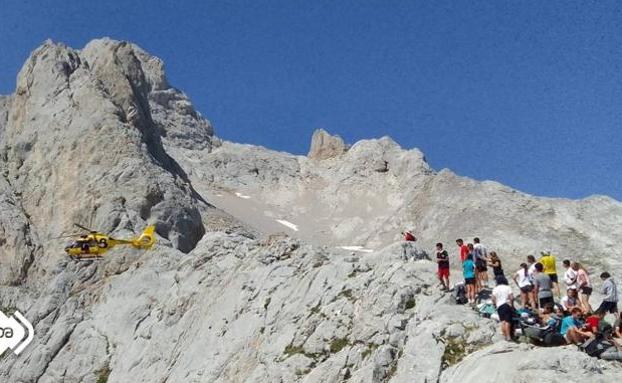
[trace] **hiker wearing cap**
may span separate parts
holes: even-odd
[[[603,272],[599,277],[604,281],[600,292],[604,295],[603,301],[597,310],[607,312],[618,315],[618,306],[617,308],[618,298],[617,287],[615,282],[612,276],[607,272]]]
[[[587,313],[592,312],[592,308],[589,302],[589,299],[592,293],[592,287],[589,276],[586,270],[580,263],[576,262],[572,262],[571,267],[577,274],[577,282],[579,297],[581,304],[582,310]]]
[[[539,262],[543,265],[544,269],[544,273],[548,275],[553,285],[553,290],[558,298],[561,298],[561,295],[558,282],[558,277],[556,269],[556,258],[549,252],[542,252]]]
[[[514,299],[512,290],[508,285],[508,280],[503,276],[498,276],[496,279],[497,286],[492,290],[491,298],[497,310],[501,326],[501,331],[506,341],[512,341],[512,328],[511,324],[514,313],[514,305],[513,301]]]

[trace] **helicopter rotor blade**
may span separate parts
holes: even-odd
[[[50,238],[51,239],[60,239],[65,238],[78,237],[83,234],[81,233],[74,233],[76,234],[71,234],[59,236]]]
[[[75,226],[79,228],[88,232],[96,232],[84,226],[77,223],[74,223],[74,227]]]

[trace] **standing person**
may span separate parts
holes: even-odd
[[[473,256],[469,253],[462,265],[463,267],[463,275],[465,280],[465,284],[467,292],[467,297],[470,304],[475,303],[475,283],[476,285],[475,276],[475,265],[473,261]]]
[[[586,270],[580,263],[576,262],[572,262],[571,267],[577,274],[577,282],[579,297],[581,304],[582,310],[586,313],[590,313],[593,311],[591,306],[589,302],[589,299],[593,291],[589,276]]]
[[[484,271],[487,275],[486,259],[480,259],[478,253],[476,252],[473,244],[469,243],[467,246],[469,250],[469,254],[471,254],[475,265],[476,273],[476,294],[483,288],[482,280],[483,278],[482,274]]]
[[[476,236],[473,240],[473,247],[476,266],[478,273],[477,277],[478,277],[480,287],[489,287],[488,280],[487,266],[488,254],[487,249],[484,245],[480,243],[480,239]]]
[[[528,271],[528,266],[525,262],[520,265],[521,268],[514,274],[513,279],[519,288],[520,289],[521,299],[523,306],[537,307],[533,294],[533,286],[530,279]]]
[[[534,284],[535,290],[538,300],[538,307],[543,308],[547,304],[554,305],[554,301],[552,289],[552,282],[548,274],[544,273],[544,266],[540,263],[536,263],[535,267],[536,271],[534,275]]]
[[[501,325],[501,331],[506,341],[512,341],[512,326],[511,326],[514,309],[513,302],[514,298],[512,293],[512,289],[508,286],[508,280],[503,276],[496,277],[497,286],[492,291],[491,298],[493,303],[495,304]]]
[[[437,272],[440,283],[441,282],[443,290],[449,290],[449,272],[450,268],[449,261],[449,256],[446,250],[443,250],[443,243],[436,243],[436,261],[438,266],[438,270]]]
[[[462,239],[457,239],[456,242],[459,248],[459,255],[461,262],[464,262],[469,252],[468,248],[464,243]]]
[[[528,273],[530,278],[533,284],[533,277],[536,271],[535,268],[536,260],[534,256],[532,255],[528,255],[527,257]]]
[[[551,280],[553,284],[553,289],[557,297],[561,299],[561,295],[558,282],[558,277],[556,269],[556,258],[549,252],[541,252],[541,259],[538,261],[544,266],[544,273],[548,275]]]
[[[487,264],[492,267],[495,280],[500,276],[506,277],[504,275],[504,273],[501,262],[496,252],[492,251],[490,254],[490,256],[487,261]]]
[[[617,305],[618,301],[617,287],[615,282],[613,278],[608,272],[604,272],[599,276],[604,282],[601,288],[601,292],[604,296],[603,301],[597,310],[614,314],[617,316],[618,314],[618,309]]]
[[[577,281],[577,273],[576,271],[572,269],[570,260],[567,259],[562,262],[564,269],[565,267],[564,281],[567,290],[573,288],[578,288]]]

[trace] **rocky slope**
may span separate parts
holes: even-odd
[[[478,235],[490,249],[495,249],[513,269],[529,254],[539,255],[541,251],[551,251],[560,258],[579,259],[599,272],[602,268],[620,268],[622,259],[616,249],[616,239],[622,235],[622,203],[601,195],[577,201],[529,196],[492,181],[480,182],[458,176],[448,170],[434,171],[427,163],[423,154],[417,149],[405,150],[387,136],[381,139],[358,141],[345,153],[321,160],[271,151],[263,148],[226,142],[209,152],[174,148],[169,150],[188,171],[194,186],[211,197],[211,202],[260,229],[281,230],[307,241],[335,246],[359,246],[370,249],[379,249],[399,239],[401,231],[408,228],[413,230],[425,248],[432,249],[440,240],[453,248],[456,237],[469,240]],[[285,220],[297,226],[294,230],[275,223],[275,219]],[[312,153],[322,151],[317,147],[327,140],[323,137],[321,142],[313,141]]]
[[[430,168],[419,150],[404,150],[389,138],[359,142],[350,147],[323,131],[315,134],[309,158],[218,140],[209,122],[196,111],[185,94],[169,85],[161,61],[131,43],[100,39],[79,50],[49,41],[33,52],[19,74],[15,93],[0,99],[0,305],[6,314],[17,308],[35,325],[35,340],[19,357],[9,354],[0,360],[0,380],[10,382],[447,382],[523,381],[525,375],[607,382],[620,377],[621,366],[587,358],[573,348],[539,349],[502,343],[493,322],[462,306],[451,306],[435,286],[434,263],[427,260],[426,250],[439,239],[449,243],[456,237],[479,235],[506,257],[508,264],[519,262],[511,257],[546,248],[587,261],[594,268],[621,264],[612,242],[622,234],[622,204],[604,197],[575,201],[535,198],[490,182],[477,182]],[[156,225],[159,243],[151,252],[115,248],[103,261],[73,262],[64,257],[62,234],[72,233],[75,221],[121,236],[139,230],[148,223]],[[400,229],[413,228],[421,241],[416,245],[398,242]],[[523,364],[510,363],[519,352]],[[573,375],[562,361],[572,361]],[[541,363],[543,353],[552,358]]]

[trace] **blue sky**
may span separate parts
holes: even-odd
[[[622,5],[613,1],[292,1],[110,1],[103,2],[3,0],[0,12],[0,94],[13,92],[16,74],[31,51],[48,37],[79,48],[91,39],[104,36],[133,41],[165,61],[170,82],[190,95],[198,110],[213,122],[217,134],[224,138],[296,153],[306,153],[313,130],[322,127],[354,143],[359,139],[389,135],[406,148],[419,147],[435,169],[449,168],[464,176],[496,180],[532,194],[575,198],[604,193],[622,201]]]

